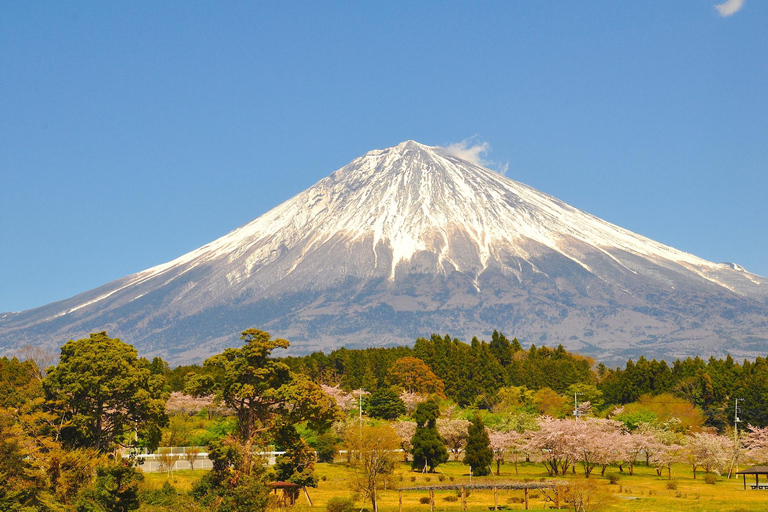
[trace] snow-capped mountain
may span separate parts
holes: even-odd
[[[0,315],[0,347],[5,353],[28,343],[56,345],[101,329],[136,345],[143,354],[163,356],[173,362],[196,361],[237,343],[239,331],[255,326],[292,341],[293,353],[353,346],[412,343],[416,337],[445,332],[466,339],[498,329],[527,343],[556,344],[612,362],[638,353],[657,357],[720,354],[751,357],[768,352],[768,280],[731,263],[712,263],[608,223],[523,184],[451,155],[448,151],[408,141],[391,148],[369,152],[269,212],[213,242],[175,260],[68,299],[28,311]]]

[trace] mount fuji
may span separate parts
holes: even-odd
[[[27,311],[0,314],[0,351],[10,353],[28,343],[56,348],[68,340],[103,330],[136,346],[143,355],[159,355],[173,363],[197,362],[238,342],[238,332],[254,326],[291,341],[293,355],[337,348],[405,344],[438,331],[466,339],[485,336],[495,328],[526,343],[557,345],[612,363],[641,354],[669,359],[691,355],[753,357],[768,353],[768,280],[732,263],[713,263],[625,230],[488,169],[452,155],[448,150],[408,141],[393,147],[368,153],[251,222],[214,241],[175,260],[117,280],[71,298]]]

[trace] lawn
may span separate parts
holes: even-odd
[[[699,472],[694,481],[690,468],[684,465],[673,466],[672,482],[665,477],[658,477],[653,469],[640,464],[636,467],[634,476],[619,472],[616,468],[609,468],[604,478],[595,473],[589,480],[595,483],[590,495],[601,499],[599,510],[624,511],[673,511],[678,512],[763,511],[768,509],[768,491],[744,490],[742,480],[719,477],[714,485],[705,483],[703,473]],[[441,472],[434,474],[420,474],[411,472],[409,467],[402,463],[397,466],[392,483],[394,487],[380,491],[379,508],[381,512],[398,511],[398,488],[403,487],[469,483],[468,467],[460,463],[451,462],[440,466]],[[355,473],[343,463],[317,464],[317,473],[320,479],[318,487],[308,489],[313,505],[309,506],[305,497],[301,494],[294,509],[298,512],[323,510],[331,497],[355,497]],[[489,483],[514,480],[530,480],[551,479],[540,463],[519,464],[519,472],[516,476],[512,464],[502,466],[501,476],[473,477],[471,483]],[[487,511],[494,504],[493,491],[473,490],[467,499],[468,511]],[[456,491],[435,491],[435,509],[442,511],[461,511],[461,504]],[[429,504],[420,503],[420,499],[428,496],[427,491],[403,491],[403,510],[429,512]],[[512,510],[523,510],[523,491],[498,490],[498,503]],[[189,490],[194,482],[202,475],[202,471],[175,471],[171,483],[181,492]],[[530,510],[549,510],[553,504],[545,502],[542,491],[530,490]],[[163,474],[146,474],[144,488],[160,488],[169,478]],[[568,481],[583,478],[578,472],[560,478]],[[356,498],[356,506],[370,509],[370,503]],[[610,484],[608,474],[619,474],[617,484]]]

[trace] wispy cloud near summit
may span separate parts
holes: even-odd
[[[745,0],[727,0],[720,4],[714,5],[722,17],[728,17],[732,15],[741,10],[744,5]]]
[[[442,148],[450,155],[493,170],[503,175],[507,172],[509,164],[494,161],[484,158],[491,151],[491,147],[486,141],[480,141],[475,135],[460,142],[448,144]]]

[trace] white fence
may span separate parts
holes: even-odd
[[[144,473],[151,473],[168,471],[187,470],[212,470],[212,462],[208,457],[205,447],[162,447],[152,454],[146,448],[123,452],[122,457],[126,459],[134,457]],[[275,465],[275,458],[285,453],[284,451],[268,451],[258,453],[267,459],[268,465]]]

